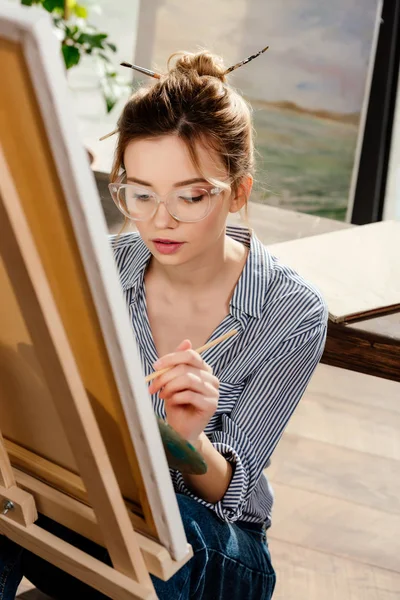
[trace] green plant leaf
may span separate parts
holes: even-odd
[[[96,54],[106,62],[109,63],[111,63],[111,61],[109,57],[103,52],[98,52],[98,54]]]
[[[106,66],[106,71],[100,79],[100,83],[103,97],[106,105],[107,112],[110,112],[121,97],[124,92],[130,90],[131,86],[130,82],[120,79],[114,70],[108,70],[108,66]]]
[[[65,38],[69,38],[72,39],[73,37],[73,32],[71,28],[63,22],[63,27],[65,34]]]
[[[52,16],[53,24],[58,28],[65,31],[66,27],[67,27],[65,23],[62,19],[60,15],[56,14],[52,14]]]
[[[107,114],[111,111],[117,102],[120,95],[119,91],[116,86],[111,84],[111,82],[107,80],[107,77],[105,77],[101,80],[101,84],[102,94],[105,102]]]
[[[91,38],[90,34],[84,33],[80,33],[78,37],[76,38],[76,42],[79,44],[90,44],[90,40]]]
[[[43,6],[48,12],[59,11],[63,11],[64,9],[64,1],[62,0],[43,0]]]
[[[111,111],[117,102],[117,98],[114,96],[110,94],[105,93],[104,95],[104,99],[106,104],[106,109],[107,113],[111,112]]]
[[[88,15],[88,13],[87,8],[81,5],[76,4],[73,9],[73,10],[75,14],[78,18],[87,19]]]
[[[93,47],[104,49],[103,41],[108,37],[108,34],[98,33],[99,34],[94,34],[92,37],[92,43]]]
[[[79,35],[80,31],[79,27],[76,25],[74,25],[70,27],[66,26],[65,29],[67,34],[68,32],[68,36],[75,40],[77,35]]]
[[[65,64],[67,69],[69,69],[74,66],[78,64],[80,60],[80,53],[78,48],[69,45],[63,44],[62,47],[62,51]]]
[[[131,84],[121,81],[110,58],[111,53],[117,52],[117,46],[108,40],[108,34],[100,31],[95,27],[86,22],[89,12],[86,6],[81,4],[84,0],[20,0],[21,4],[29,6],[36,4],[42,5],[45,10],[51,13],[53,22],[58,31],[58,38],[61,43],[62,54],[67,70],[79,64],[81,57],[85,54],[90,54],[97,63],[99,70],[100,84],[107,112],[111,111],[125,89],[131,88]],[[64,1],[72,18],[66,19],[64,11],[65,6]]]
[[[80,44],[86,44],[91,47],[94,48],[104,49],[103,41],[108,37],[108,34],[98,33],[90,33],[82,32],[76,40]]]

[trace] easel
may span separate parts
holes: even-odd
[[[59,492],[24,473],[11,467],[3,438],[0,437],[0,532],[15,542],[110,597],[117,600],[155,599],[156,595],[149,576],[149,572],[164,580],[168,579],[191,557],[191,553],[181,562],[173,561],[167,551],[162,546],[134,531],[131,523],[127,524],[128,512],[122,503],[117,510],[111,506],[113,521],[125,521],[124,529],[125,545],[122,539],[122,529],[109,531],[112,537],[116,532],[118,542],[113,541],[112,546],[115,558],[113,568],[92,557],[34,524],[37,518],[37,508],[45,507],[47,514],[51,514],[58,522],[80,531],[95,542],[102,543],[98,530],[95,512],[85,505]],[[107,532],[102,531],[103,537],[107,539]],[[111,555],[111,548],[106,545]]]
[[[44,367],[44,374],[54,399],[70,444],[76,458],[82,479],[93,509],[17,469],[12,469],[9,453],[13,446],[5,441],[0,433],[0,531],[14,541],[114,599],[146,599],[155,598],[149,572],[163,579],[168,578],[190,558],[190,551],[183,561],[174,561],[163,546],[135,532],[114,473],[105,445],[79,374],[34,244],[3,156],[0,151],[0,172],[2,180],[0,199],[0,219],[2,224],[1,249],[3,256],[12,258],[12,267],[8,272],[18,296],[19,304]],[[107,566],[35,525],[38,510],[108,548],[114,568]]]
[[[5,91],[0,100],[0,281],[2,288],[0,320],[0,533],[115,600],[156,598],[149,573],[166,580],[191,558],[155,419],[146,390],[110,251],[96,191],[82,148],[69,118],[66,88],[49,17],[39,10],[9,4],[0,7],[0,72]],[[108,549],[113,567],[108,566],[34,524],[39,512]],[[32,357],[40,370],[28,370]]]

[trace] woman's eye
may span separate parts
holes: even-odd
[[[134,194],[134,199],[136,200],[143,201],[147,201],[151,199],[151,196],[147,194]]]
[[[205,195],[201,194],[199,195],[193,196],[195,195],[185,196],[180,196],[180,198],[189,203],[194,203],[199,202],[203,200],[204,196]]]

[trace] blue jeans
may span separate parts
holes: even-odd
[[[243,523],[229,524],[221,521],[213,512],[186,496],[178,495],[178,501],[188,541],[193,546],[194,557],[166,582],[152,576],[157,595],[160,600],[253,600],[269,600],[272,596],[275,584],[275,573],[271,563],[265,532],[261,525]],[[0,600],[13,600],[22,577],[27,577],[39,590],[58,600],[68,600],[84,598],[86,600],[106,600],[105,596],[0,535]],[[48,530],[99,559],[111,565],[108,554],[105,549],[51,520],[41,516],[38,524]]]

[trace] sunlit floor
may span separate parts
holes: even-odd
[[[269,473],[276,495],[276,506],[270,536],[270,545],[278,577],[275,600],[396,600],[400,595],[400,384],[327,366],[320,365],[275,454]]]
[[[268,473],[277,494],[273,522],[269,537],[272,555],[278,578],[274,600],[396,600],[400,595],[400,384],[320,364],[275,453]],[[29,590],[29,584],[25,581],[19,596],[27,600],[44,600],[44,596]]]

